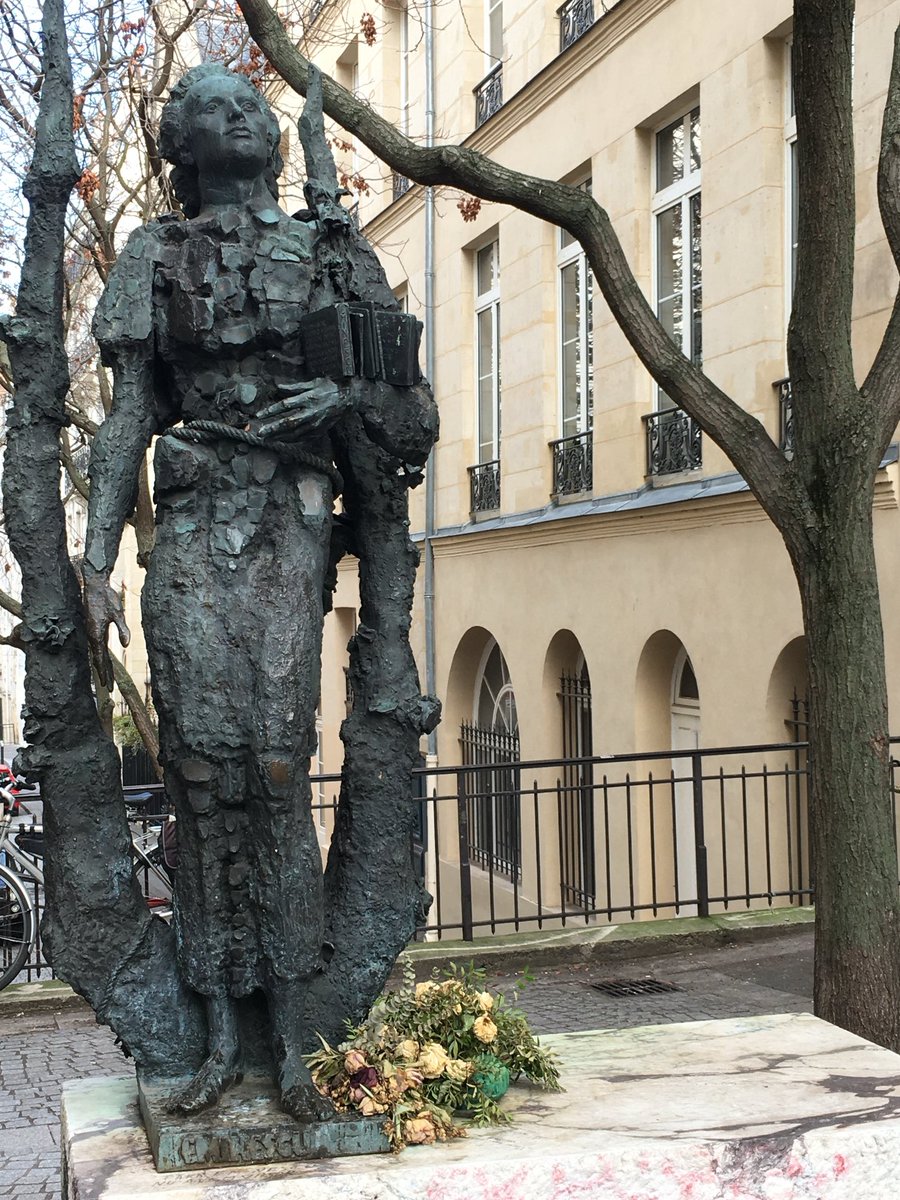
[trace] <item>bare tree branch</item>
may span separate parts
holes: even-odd
[[[353,133],[393,169],[425,185],[450,184],[485,199],[509,204],[566,229],[583,245],[607,303],[639,358],[660,386],[724,449],[770,516],[797,548],[807,548],[816,522],[813,510],[792,466],[787,463],[759,421],[732,400],[682,354],[661,325],[635,279],[606,212],[584,192],[558,182],[530,176],[499,165],[477,151],[456,145],[418,146],[370,108],[327,76],[323,76],[324,107],[327,114]],[[308,61],[294,45],[268,0],[238,0],[254,39],[290,87],[302,96],[306,93]]]

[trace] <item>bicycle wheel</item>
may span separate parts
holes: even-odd
[[[27,959],[36,933],[35,916],[31,901],[19,880],[4,867],[0,867],[0,989],[4,988],[16,978]]]

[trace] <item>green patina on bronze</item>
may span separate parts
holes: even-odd
[[[131,234],[98,309],[96,333],[114,380],[114,409],[94,442],[83,599],[67,554],[58,476],[59,436],[68,381],[62,326],[64,217],[76,170],[72,141],[72,90],[61,5],[48,0],[44,15],[44,81],[33,166],[25,188],[31,212],[17,313],[3,325],[16,383],[4,477],[4,505],[11,544],[22,568],[28,749],[21,764],[43,789],[47,850],[45,938],[57,975],[85,996],[137,1063],[143,1081],[184,1126],[201,1119],[212,1130],[245,1070],[262,1074],[295,1136],[283,1136],[271,1157],[373,1148],[368,1125],[351,1134],[313,1087],[301,1057],[323,1036],[339,1041],[345,1021],[363,1018],[430,900],[414,872],[408,847],[416,809],[408,799],[421,734],[437,724],[439,703],[421,695],[408,637],[417,554],[408,537],[407,495],[438,434],[430,387],[379,367],[335,378],[309,378],[300,326],[311,311],[366,301],[373,312],[398,312],[379,262],[342,207],[315,85],[300,125],[308,165],[307,210],[292,218],[277,205],[277,124],[257,91],[222,68],[196,67],[175,86],[159,134],[186,217],[162,217]],[[177,811],[179,840],[174,929],[148,914],[132,873],[116,751],[100,727],[92,694],[88,642],[101,677],[110,673],[105,648],[109,623],[125,624],[108,582],[146,448],[155,434],[157,523],[143,602],[166,786]],[[308,770],[318,696],[321,629],[340,558],[350,551],[359,557],[361,609],[349,661],[356,706],[344,726],[345,764],[336,827],[324,874],[312,822]],[[199,422],[191,439],[172,433],[180,421]],[[207,1140],[211,1161],[224,1161],[221,1141]],[[335,492],[343,484],[343,514],[332,517]]]

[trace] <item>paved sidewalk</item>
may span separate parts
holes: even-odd
[[[762,941],[713,948],[691,949],[615,962],[592,961],[539,969],[518,1000],[538,1033],[719,1018],[775,1012],[809,1011],[812,986],[812,931],[810,927],[777,933]],[[72,1003],[56,1011],[4,1008],[0,1026],[0,1200],[59,1200],[59,1153],[58,1108],[61,1085],[66,1079],[125,1073],[130,1069],[108,1030],[98,1027],[86,1006]],[[591,984],[610,979],[641,979],[648,977],[677,985],[676,992],[615,999],[601,994]],[[491,973],[490,985],[510,993],[515,975]]]

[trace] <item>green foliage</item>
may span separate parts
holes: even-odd
[[[126,712],[113,717],[113,724],[114,740],[118,745],[132,749],[139,749],[144,747],[144,742],[130,712]],[[148,713],[155,724],[155,715],[151,706],[147,704]]]
[[[336,1049],[323,1042],[323,1049],[308,1059],[316,1083],[340,1110],[385,1115],[385,1128],[394,1148],[462,1135],[461,1115],[478,1125],[504,1123],[511,1119],[499,1103],[511,1079],[523,1077],[549,1090],[560,1090],[558,1070],[552,1055],[541,1047],[528,1027],[526,1016],[503,996],[486,990],[485,973],[471,965],[434,973],[431,980],[416,985],[413,964],[405,958],[401,988],[381,995],[362,1025],[348,1029],[348,1040]]]

